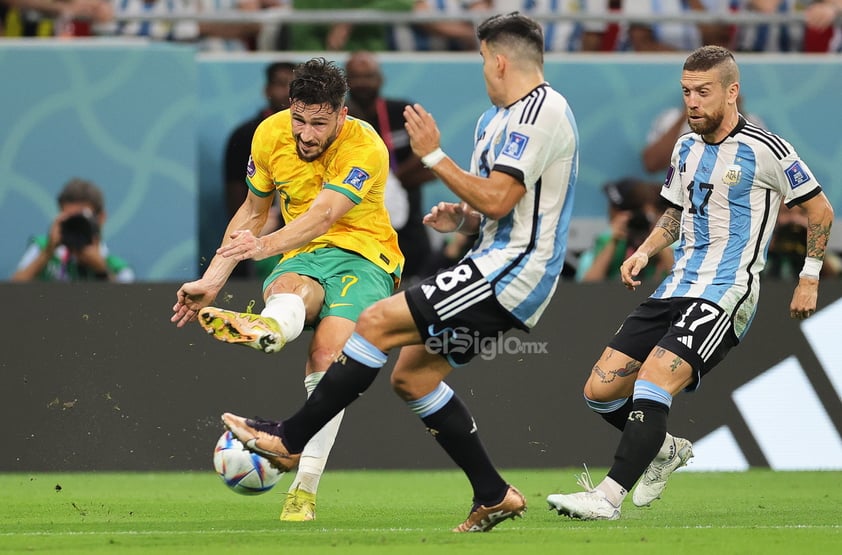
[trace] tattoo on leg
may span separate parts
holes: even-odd
[[[670,364],[670,369],[673,374],[684,361],[681,357],[676,356]],[[663,358],[668,352],[664,349],[659,347],[654,350],[653,356],[657,358]]]
[[[682,363],[684,361],[679,357],[675,357],[670,366],[670,369],[672,373],[674,373]]]
[[[635,374],[640,369],[641,363],[634,360],[632,360],[627,363],[625,367],[620,369],[605,371],[600,368],[598,364],[593,367],[592,372],[598,376],[601,383],[610,383],[619,377],[622,378]]]

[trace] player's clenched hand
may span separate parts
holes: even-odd
[[[171,318],[171,322],[175,323],[177,327],[181,327],[195,319],[199,311],[212,303],[218,293],[218,289],[211,287],[202,280],[184,283],[177,292],[177,301],[173,307],[174,314]]]
[[[790,307],[790,316],[794,319],[805,319],[815,313],[817,302],[819,279],[804,277],[799,279],[799,282],[794,292]]]
[[[631,290],[635,290],[637,286],[641,284],[637,277],[642,269],[648,264],[649,259],[647,254],[641,251],[637,251],[624,261],[620,268],[621,279],[624,285]]]
[[[217,254],[227,258],[234,258],[239,261],[249,259],[260,260],[266,257],[264,250],[263,239],[254,235],[250,230],[236,230],[230,236],[231,240],[217,249]]]
[[[462,203],[440,202],[433,206],[430,212],[422,218],[424,224],[440,232],[444,233],[456,231],[464,221],[466,214]]]
[[[429,113],[419,104],[407,105],[404,110],[405,126],[410,139],[410,144],[413,151],[417,156],[422,157],[433,152],[440,147],[440,133],[433,116]]]

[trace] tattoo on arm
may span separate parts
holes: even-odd
[[[823,260],[830,234],[830,224],[817,223],[815,224],[808,224],[807,241],[807,249],[806,256]]]
[[[665,211],[655,226],[662,228],[664,237],[670,245],[678,239],[680,232],[680,226],[681,212],[677,209],[669,206]]]

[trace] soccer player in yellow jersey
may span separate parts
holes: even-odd
[[[220,341],[245,345],[272,354],[299,335],[306,324],[315,328],[305,369],[305,386],[309,396],[351,335],[362,309],[392,294],[398,284],[404,260],[383,201],[389,165],[387,148],[374,129],[363,121],[348,116],[344,102],[347,91],[346,75],[333,63],[317,57],[297,67],[290,88],[290,108],[264,120],[254,134],[246,179],[250,193],[230,221],[223,241],[201,279],[183,284],[178,291],[172,320],[179,328],[197,318],[206,331]],[[315,519],[316,489],[342,418],[341,412],[308,443],[282,511],[281,520],[299,521]],[[239,313],[210,306],[240,260],[259,260],[279,254],[284,256],[262,285],[265,304],[261,314]],[[271,206],[275,189],[279,192],[285,226],[269,235],[259,236]]]

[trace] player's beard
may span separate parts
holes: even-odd
[[[306,146],[312,147],[316,146],[320,147],[306,154],[302,151],[301,146],[302,142],[299,136],[295,136],[296,142],[296,150],[297,154],[302,161],[311,162],[319,158],[333,143],[338,135],[338,131],[336,131],[322,143],[310,143]]]
[[[724,116],[724,111],[720,109],[708,115],[702,114],[702,120],[693,120],[688,117],[688,124],[692,131],[702,136],[710,135],[716,132],[722,123]]]

